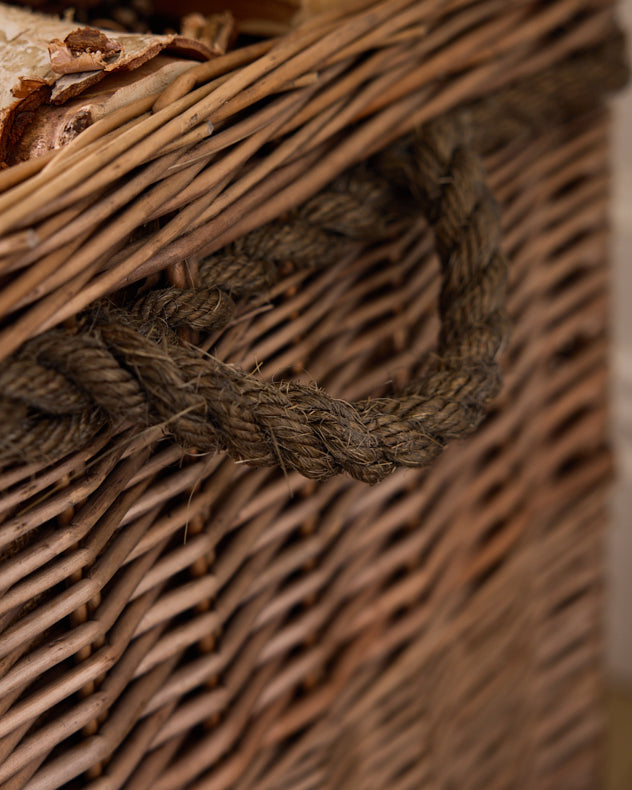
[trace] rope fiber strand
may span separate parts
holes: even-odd
[[[397,143],[368,167],[359,166],[284,219],[258,229],[201,263],[199,289],[166,288],[147,293],[128,309],[101,301],[78,320],[75,330],[57,328],[29,341],[0,368],[0,465],[57,459],[82,446],[103,429],[131,421],[140,430],[159,424],[181,446],[203,452],[225,451],[236,460],[257,466],[277,465],[319,480],[340,473],[374,484],[401,466],[418,467],[430,463],[450,440],[467,436],[479,425],[501,385],[498,359],[508,337],[508,324],[504,308],[507,262],[501,250],[499,211],[486,184],[477,148],[489,149],[490,141],[543,125],[549,112],[574,116],[595,108],[606,90],[619,87],[627,75],[624,62],[609,45],[557,68],[554,76],[543,73],[482,102],[426,125],[412,140]],[[231,320],[237,298],[271,287],[281,276],[282,263],[290,258],[296,268],[327,267],[361,244],[384,238],[393,214],[394,188],[407,190],[432,226],[443,274],[439,308],[441,323],[437,352],[419,377],[397,396],[348,403],[309,385],[270,383],[181,343],[175,330],[183,325],[199,330],[220,329]],[[488,135],[478,125],[484,121]]]

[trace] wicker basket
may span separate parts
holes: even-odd
[[[387,2],[315,17],[281,38],[195,67],[197,88],[179,78],[168,90],[96,123],[68,146],[1,172],[0,413],[0,788],[315,790],[593,788],[599,783],[602,639],[602,532],[611,462],[606,440],[608,121],[601,97],[626,79],[609,1],[507,2]]]

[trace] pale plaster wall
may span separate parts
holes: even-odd
[[[618,463],[618,481],[613,498],[612,523],[609,538],[609,592],[607,617],[608,635],[608,659],[609,669],[613,676],[632,682],[632,89],[628,89],[615,103],[615,123],[613,145],[613,247],[614,271],[613,306],[613,432]],[[628,30],[630,55],[632,61],[632,0],[620,0],[621,19]]]

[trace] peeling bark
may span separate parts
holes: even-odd
[[[185,58],[204,60],[211,58],[215,53],[203,42],[177,35],[162,35],[117,33],[115,40],[110,31],[100,31],[95,28],[81,28],[75,23],[35,13],[25,9],[0,3],[0,161],[6,161],[7,149],[15,145],[32,118],[32,114],[44,103],[61,105],[78,96],[110,74],[135,70],[167,48]]]

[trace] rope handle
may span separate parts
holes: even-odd
[[[206,328],[228,322],[234,308],[226,289],[238,292],[276,278],[276,274],[224,257],[220,266],[216,260],[206,264],[202,289],[157,291],[140,300],[130,312],[102,305],[85,319],[78,333],[58,328],[28,342],[1,372],[0,424],[13,428],[0,437],[0,458],[56,456],[82,445],[104,426],[130,420],[143,428],[159,424],[181,445],[201,452],[223,450],[235,459],[257,466],[279,464],[285,471],[296,470],[308,478],[324,479],[342,471],[364,482],[376,483],[399,466],[427,465],[450,439],[465,436],[477,426],[501,382],[496,358],[507,337],[503,305],[507,264],[499,248],[500,235],[497,208],[484,180],[478,156],[465,143],[462,124],[443,120],[428,125],[416,142],[414,156],[391,156],[384,165],[392,179],[406,180],[433,226],[443,274],[439,352],[426,373],[399,396],[348,403],[311,386],[265,382],[244,371],[200,354],[178,342],[172,328],[184,325]],[[274,258],[265,230],[256,237]],[[310,258],[310,247],[304,241],[298,256]],[[372,195],[376,215],[384,195]]]
[[[440,306],[441,327],[437,355],[423,374],[396,397],[347,402],[312,387],[295,384],[276,385],[258,380],[240,370],[213,362],[213,381],[222,383],[206,396],[209,421],[221,427],[221,445],[233,458],[259,465],[279,464],[286,470],[293,469],[310,478],[324,479],[342,471],[359,480],[374,484],[400,466],[418,467],[431,463],[449,440],[465,437],[479,425],[491,400],[499,391],[501,380],[498,357],[507,339],[507,322],[504,308],[507,262],[500,248],[500,225],[497,207],[487,186],[478,155],[468,146],[465,125],[457,120],[441,120],[426,126],[415,142],[413,158],[391,158],[387,165],[395,179],[405,179],[433,228],[442,271]]]
[[[31,340],[0,367],[0,464],[51,461],[84,446],[101,430],[125,421],[141,429],[160,424],[182,447],[195,447],[198,452],[225,451],[233,458],[257,466],[276,465],[319,480],[344,471],[359,480],[374,484],[400,466],[417,467],[429,464],[450,440],[466,437],[478,426],[501,384],[498,358],[508,335],[504,305],[507,262],[500,249],[500,226],[497,208],[485,181],[476,148],[493,147],[518,133],[535,134],[552,122],[561,124],[600,105],[605,91],[620,87],[628,77],[621,37],[616,33],[605,44],[450,117],[433,121],[421,130],[406,156],[399,145],[382,157],[381,166],[391,181],[406,184],[433,228],[443,278],[439,304],[441,323],[437,351],[419,377],[397,396],[351,402],[333,398],[317,388],[293,383],[273,384],[181,344],[173,328],[184,325],[206,329],[228,323],[235,307],[230,296],[261,289],[279,276],[276,263],[293,252],[307,266],[326,265],[344,253],[323,230],[300,221],[292,228],[278,224],[253,232],[207,262],[200,270],[202,288],[154,291],[126,311],[101,301],[80,320],[75,330],[57,328]],[[365,238],[372,225],[379,226],[385,198],[364,185],[359,195],[338,196],[339,216],[357,225],[350,235]],[[323,219],[322,200],[316,214]]]

